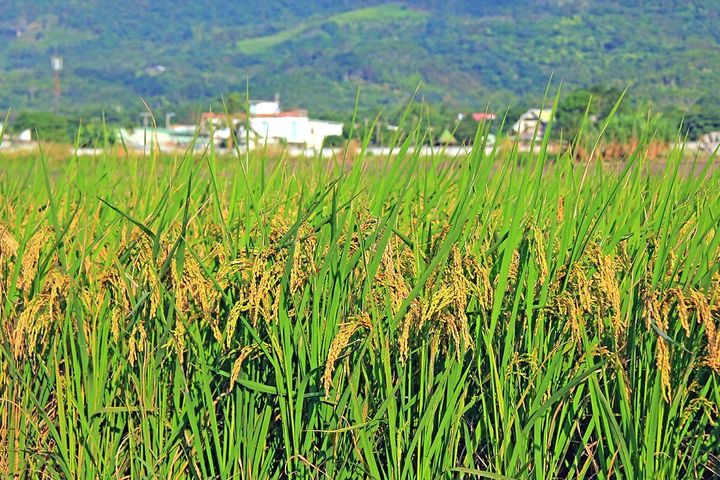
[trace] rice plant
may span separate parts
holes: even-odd
[[[212,150],[200,155],[50,159],[44,155],[0,161],[0,475],[19,478],[415,479],[464,478],[709,478],[720,474],[720,219],[720,172],[713,159],[699,163],[680,149],[672,150],[663,169],[649,164],[644,154],[653,129],[651,124],[630,156],[617,164],[576,160],[572,152],[551,156],[547,139],[538,139],[539,153],[475,150],[459,158],[411,153],[410,145],[425,134],[421,127],[409,133],[386,159],[359,156],[354,162],[265,158],[261,151],[242,159],[219,157]]]

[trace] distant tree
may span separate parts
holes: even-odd
[[[558,103],[556,114],[556,134],[561,135],[567,139],[574,139],[582,128],[586,130],[593,125],[599,124],[610,115],[623,93],[615,87],[595,86],[590,88],[574,90],[562,97]],[[618,107],[617,113],[629,112],[629,108],[624,100]]]
[[[589,119],[596,117],[597,108],[596,104],[597,100],[593,98],[593,94],[588,90],[582,89],[571,92],[559,100],[556,112],[556,127],[555,132],[564,138],[571,139],[575,138],[581,130],[585,119],[586,113]]]
[[[454,128],[454,136],[459,143],[466,144],[473,144],[478,127],[478,123],[472,119],[471,113],[467,113],[462,120],[457,122]]]
[[[224,107],[221,101],[220,104],[220,113],[224,113],[225,107],[229,113],[235,113],[240,112],[245,110],[247,101],[247,93],[234,92],[224,97]]]
[[[115,143],[115,129],[111,128],[104,124],[100,118],[94,118],[86,122],[82,122],[78,125],[77,132],[77,142],[79,147],[87,147],[100,148],[109,146]]]
[[[420,135],[425,137],[424,142],[426,143],[437,137],[446,129],[453,129],[457,121],[457,113],[454,113],[443,104],[438,106],[425,103],[420,101],[416,101],[409,105],[403,105],[396,110],[390,117],[392,123],[400,127],[401,131],[405,134],[412,132],[415,128],[419,128]]]
[[[339,147],[345,144],[347,139],[343,136],[339,135],[335,135],[333,136],[329,136],[325,138],[323,144],[323,148],[330,148]]]
[[[66,117],[47,112],[20,112],[11,126],[14,131],[22,131],[27,129],[31,129],[35,135],[35,132],[41,141],[45,141],[63,143],[69,143],[72,139],[70,132],[70,123]]]
[[[684,131],[687,132],[689,137],[694,140],[706,133],[720,131],[720,94],[715,93],[706,95],[700,98],[690,110],[685,118]]]

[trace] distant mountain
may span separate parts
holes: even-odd
[[[422,0],[418,1],[272,0],[182,2],[166,0],[4,0],[0,22],[0,108],[50,108],[52,96],[50,56],[54,53],[64,56],[63,111],[101,108],[112,111],[140,108],[140,95],[156,108],[197,108],[232,92],[245,92],[248,78],[252,97],[269,97],[278,92],[286,105],[306,106],[319,113],[351,110],[359,86],[363,105],[370,109],[397,104],[422,83],[425,98],[455,106],[477,108],[508,103],[519,98],[538,101],[552,74],[571,88],[599,84],[621,87],[632,81],[633,95],[663,106],[690,107],[699,97],[715,91],[720,67],[720,13],[717,0]]]

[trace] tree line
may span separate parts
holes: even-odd
[[[700,99],[690,109],[668,108],[656,109],[651,101],[624,96],[622,91],[614,87],[594,86],[573,90],[560,96],[556,108],[552,132],[552,139],[571,141],[582,135],[597,135],[604,129],[604,139],[622,143],[637,138],[649,124],[658,141],[671,141],[682,139],[695,140],[705,133],[720,130],[720,94],[709,94]],[[328,110],[312,113],[312,117],[343,122],[345,127],[343,136],[328,139],[329,144],[339,144],[348,140],[350,136],[362,138],[369,136],[372,143],[386,143],[397,129],[407,132],[418,126],[426,135],[420,140],[424,143],[438,142],[440,138],[450,135],[456,143],[471,144],[479,125],[472,117],[473,112],[493,111],[489,105],[474,109],[453,107],[442,103],[431,104],[415,101],[408,104],[399,105],[374,113],[370,111],[342,112]],[[117,128],[137,125],[139,117],[128,112],[121,115],[92,112],[63,115],[40,111],[21,111],[11,114],[7,132],[14,133],[30,128],[42,141],[95,147],[114,142]],[[496,117],[488,126],[488,131],[495,134],[507,132],[524,112],[541,106],[528,101],[519,101],[508,107],[494,110]],[[215,111],[241,112],[246,108],[244,94],[234,93],[211,107]],[[178,122],[195,124],[197,113],[189,109],[179,109]],[[548,98],[545,108],[553,109],[553,98]],[[165,112],[156,112],[156,118],[162,118]]]

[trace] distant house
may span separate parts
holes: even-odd
[[[34,148],[37,144],[33,141],[31,129],[26,129],[21,132],[13,134],[7,131],[8,129],[6,124],[0,123],[0,150],[5,151],[27,151]]]
[[[493,120],[497,119],[496,114],[488,112],[475,112],[473,113],[472,114],[472,119],[477,122]]]
[[[551,110],[531,109],[526,112],[515,122],[511,128],[513,135],[518,136],[521,141],[532,141],[534,138],[539,139],[544,136],[547,126],[553,116]]]
[[[131,130],[125,129],[120,129],[119,133],[126,146],[130,148],[145,149],[151,145],[159,147],[162,150],[186,149],[192,145],[197,149],[201,149],[205,147],[209,144],[209,138],[201,132],[197,132],[195,127],[191,125],[177,125],[167,128],[148,128],[138,127]]]
[[[168,67],[165,66],[160,64],[156,64],[150,66],[145,69],[145,73],[151,76],[155,76],[160,75],[168,71]]]
[[[720,148],[720,131],[715,132],[711,132],[703,135],[698,139],[699,147],[709,153],[712,153],[716,150]]]
[[[446,128],[440,135],[436,140],[436,145],[455,145],[458,143],[456,138],[450,130]]]
[[[6,132],[6,126],[2,123],[0,123],[0,139],[5,142],[20,143],[28,143],[32,141],[32,133],[31,129],[26,129],[16,135],[12,135]]]
[[[17,135],[16,140],[20,142],[31,142],[32,140],[32,130],[30,129],[25,129]]]
[[[309,148],[317,151],[321,150],[325,139],[332,136],[340,136],[343,132],[343,124],[341,123],[310,119],[306,110],[298,109],[282,111],[280,107],[279,101],[269,101],[253,102],[250,106],[250,114],[248,123],[244,113],[236,114],[231,117],[238,141],[242,143],[249,137],[250,143],[250,148],[255,148],[270,145],[284,144]],[[218,126],[227,123],[225,116],[211,113],[204,113],[202,120],[204,125],[210,122]],[[249,127],[249,132],[246,132],[246,123]]]

